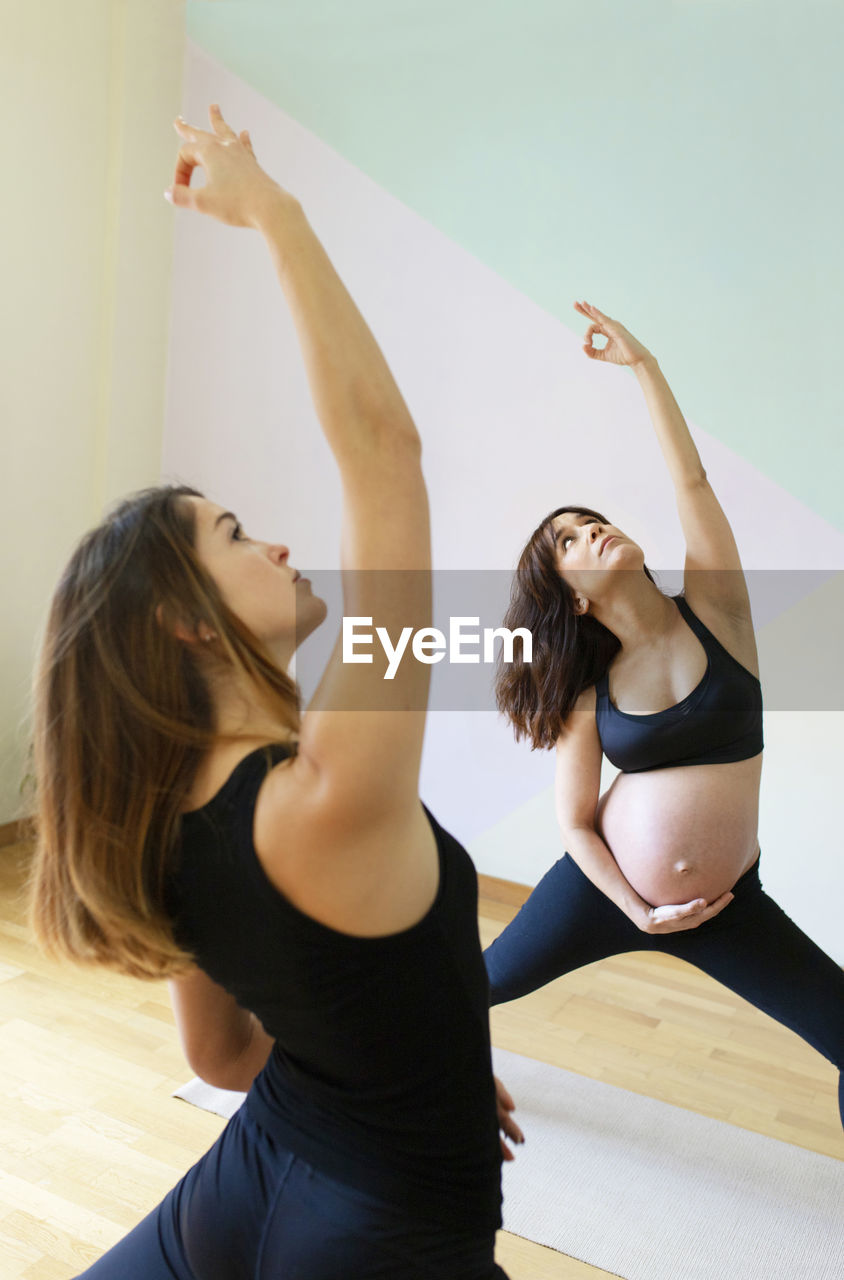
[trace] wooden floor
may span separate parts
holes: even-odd
[[[181,1057],[164,986],[48,963],[33,946],[24,927],[20,895],[25,849],[11,845],[0,854],[0,1280],[65,1280],[83,1269],[149,1210],[217,1136],[224,1122],[169,1096],[191,1074]],[[844,1146],[838,1120],[835,1070],[801,1041],[692,968],[666,957],[638,955],[603,962],[561,979],[529,997],[492,1011],[493,1040],[496,1045],[820,1152],[844,1158]],[[582,1280],[607,1274],[561,1254],[500,1232],[497,1258],[514,1280]],[[513,915],[516,896],[494,882],[485,882],[491,896],[482,899],[480,925],[485,945]]]

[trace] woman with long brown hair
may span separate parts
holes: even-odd
[[[734,536],[707,478],[685,421],[655,358],[622,325],[585,302],[575,306],[590,322],[583,348],[589,357],[631,368],[642,386],[674,488],[686,545],[684,594],[666,597],[655,582],[639,545],[597,511],[581,506],[562,506],[544,518],[521,553],[505,625],[531,629],[534,660],[499,668],[496,687],[499,707],[533,748],[556,748],[556,808],[566,853],[538,884],[514,920],[485,953],[493,1004],[515,999],[582,965],[625,951],[660,950],[693,963],[798,1033],[841,1070],[844,1066],[844,974],[763,891],[759,877],[758,807],[762,760],[762,697],[749,596]],[[602,754],[621,771],[604,795],[599,795]],[[839,1105],[844,1120],[844,1076],[839,1075]]]
[[[84,1274],[90,1280],[270,1280],[275,1277],[483,1280],[503,1274],[492,1257],[500,1210],[501,1129],[518,1142],[510,1098],[491,1075],[486,979],[477,930],[477,880],[468,854],[421,805],[417,794],[429,667],[409,661],[387,682],[383,664],[344,666],[339,641],[306,713],[286,669],[298,644],[324,619],[326,607],[291,563],[289,549],[247,537],[236,515],[189,488],[164,486],[132,496],[82,541],[63,574],[52,603],[37,679],[35,739],[39,833],[32,883],[32,917],[39,939],[54,952],[147,978],[169,978],[179,1031],[193,1070],[215,1085],[250,1092],[216,1144],[143,1222]],[[385,360],[295,199],[258,166],[247,133],[236,134],[212,106],[210,133],[176,121],[182,143],[169,200],[174,204],[263,234],[294,320],[320,424],[338,465],[343,487],[344,610],[389,628],[425,625],[430,616],[430,535],[419,436]],[[189,185],[197,166],[206,174],[203,188]]]

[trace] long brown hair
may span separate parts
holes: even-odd
[[[573,591],[558,573],[551,521],[563,512],[592,517],[605,524],[606,518],[594,510],[578,506],[561,506],[545,517],[530,537],[521,554],[511,588],[510,602],[503,625],[511,629],[526,627],[532,635],[532,662],[524,663],[521,644],[514,645],[513,662],[505,664],[499,656],[494,684],[498,709],[510,719],[517,740],[529,738],[532,749],[552,747],[580,693],[600,678],[621,646],[617,637],[591,615],[575,613]],[[652,573],[644,566],[645,575],[654,583]]]
[[[178,638],[177,628],[193,633],[201,620],[218,635],[217,655],[253,682],[281,724],[297,730],[300,716],[298,689],[228,607],[195,553],[194,505],[184,499],[202,495],[185,486],[160,486],[130,496],[78,544],[54,593],[36,671],[33,744],[37,844],[30,881],[30,920],[39,941],[49,953],[105,964],[136,977],[158,978],[184,970],[191,958],[178,947],[162,903],[166,866],[178,839],[180,810],[202,757],[216,738],[213,697],[195,645]]]

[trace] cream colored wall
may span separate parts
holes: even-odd
[[[1,62],[5,163],[0,265],[4,302],[0,324],[4,371],[0,391],[2,447],[0,567],[3,607],[0,647],[0,824],[18,816],[26,750],[30,675],[37,637],[55,581],[76,540],[117,494],[158,480],[168,337],[173,212],[161,195],[170,181],[176,141],[170,122],[180,109],[184,54],[184,4],[175,0],[48,0],[24,6],[3,0]]]

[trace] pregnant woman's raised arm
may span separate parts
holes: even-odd
[[[622,325],[587,302],[577,302],[574,308],[591,322],[584,339],[584,351],[593,359],[631,368],[643,392],[653,425],[674,489],[679,517],[686,545],[684,580],[686,595],[693,607],[698,601],[736,621],[751,624],[750,602],[737,545],[728,520],[711,486],[685,419],[655,356]],[[591,341],[597,334],[607,339],[606,346],[598,349]]]

